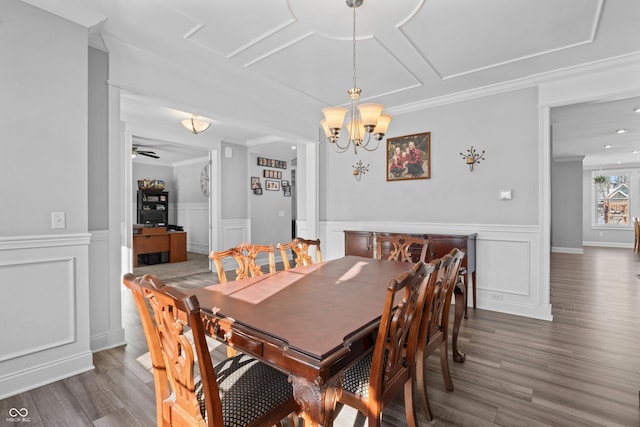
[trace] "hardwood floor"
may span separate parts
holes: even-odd
[[[551,258],[551,299],[554,321],[550,322],[481,310],[469,309],[469,318],[462,322],[459,344],[468,357],[464,364],[450,364],[455,392],[445,392],[437,354],[429,358],[429,396],[435,418],[430,424],[422,417],[420,425],[447,426],[626,426],[640,426],[640,316],[638,308],[640,304],[640,258],[629,249],[594,248],[586,247],[584,255],[554,253]],[[4,422],[11,408],[28,408],[31,426],[155,426],[155,414],[152,377],[135,359],[147,351],[142,329],[132,300],[128,292],[123,292],[123,318],[128,345],[94,354],[95,371],[85,373],[0,401],[0,423]],[[383,426],[406,426],[402,401],[398,400],[384,411]],[[339,410],[335,425],[341,427],[366,425],[366,419],[345,406]],[[186,288],[199,285],[208,275],[166,281]],[[25,425],[7,421],[5,425]]]

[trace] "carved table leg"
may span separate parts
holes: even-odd
[[[317,378],[313,383],[304,378],[290,375],[288,381],[292,384],[294,397],[302,409],[305,427],[314,426],[332,426],[334,419],[334,413],[338,395],[338,391],[341,387],[341,377],[324,385],[321,378]]]
[[[452,341],[452,348],[453,358],[455,362],[464,363],[466,356],[466,354],[458,350],[457,343],[459,330],[462,318],[466,310],[466,287],[461,275],[459,275],[454,289],[455,301],[455,311]]]

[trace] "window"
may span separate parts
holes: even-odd
[[[593,224],[596,225],[630,225],[630,220],[629,214],[630,210],[630,198],[631,172],[627,171],[593,171],[592,176],[595,214]]]

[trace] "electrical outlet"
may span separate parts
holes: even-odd
[[[492,300],[497,301],[502,301],[503,299],[503,295],[501,294],[492,294],[491,297]]]
[[[65,212],[52,212],[51,215],[51,228],[54,229],[65,229],[66,227],[66,223]]]
[[[499,200],[511,200],[512,198],[512,191],[510,190],[500,190],[499,195]]]

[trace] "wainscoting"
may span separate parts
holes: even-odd
[[[90,348],[90,331],[88,255],[89,234],[68,234],[64,235],[30,236],[0,239],[0,301],[4,302],[0,315],[0,322],[3,326],[3,337],[0,344],[0,398],[85,371],[93,369],[92,356]]]

